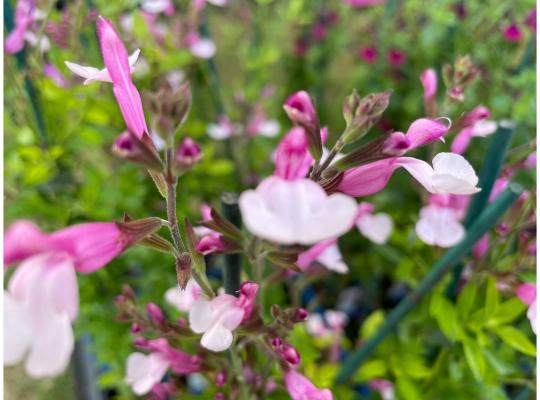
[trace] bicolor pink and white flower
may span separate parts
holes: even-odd
[[[249,190],[242,193],[239,199],[239,204],[243,221],[247,229],[256,236],[278,243],[311,245],[328,239],[337,237],[349,230],[356,212],[356,202],[350,197],[337,193],[328,196],[318,184],[308,179],[300,179],[292,181],[288,181],[276,176],[266,178],[260,183],[256,190]]]
[[[390,216],[385,213],[373,213],[374,208],[372,204],[363,202],[359,205],[355,223],[360,233],[371,241],[377,244],[382,244],[386,243],[393,229],[393,222]]]
[[[221,294],[211,300],[204,298],[200,298],[194,302],[189,312],[189,321],[191,330],[196,333],[203,334],[201,341],[202,346],[212,351],[218,352],[226,350],[231,346],[233,339],[233,332],[241,323],[244,317],[245,311],[238,303],[238,298],[228,294]]]
[[[240,134],[240,125],[231,123],[231,122],[227,116],[221,116],[217,124],[209,124],[207,127],[207,132],[209,136],[213,139],[218,140],[224,140],[236,135]]]
[[[141,3],[141,8],[144,12],[152,14],[158,14],[162,13],[166,15],[166,16],[170,16],[174,14],[175,10],[174,4],[172,0],[143,0]]]
[[[473,137],[485,137],[490,135],[496,131],[498,126],[497,122],[488,119],[492,113],[484,106],[478,106],[463,117],[463,127],[453,140],[451,147],[452,152],[459,154],[463,154],[468,147],[470,142]]]
[[[292,400],[333,400],[333,395],[329,389],[319,389],[308,379],[303,375],[296,371],[291,369],[285,373],[284,377],[286,388]]]
[[[12,276],[4,293],[4,365],[15,365],[24,359],[26,372],[33,378],[51,377],[61,373],[68,367],[74,344],[74,337],[71,324],[77,317],[79,302],[77,279],[72,258],[64,253],[46,252],[28,257],[22,262]]]
[[[330,310],[326,310],[324,315],[317,313],[310,313],[306,322],[306,328],[310,334],[316,337],[321,337],[338,334],[342,333],[349,320],[347,314],[341,311]]]
[[[100,69],[93,67],[85,66],[67,61],[65,61],[66,66],[76,75],[84,79],[83,84],[87,85],[96,81],[112,83],[112,80],[107,68]],[[140,49],[136,49],[128,58],[130,73],[133,73],[138,59],[140,54]]]
[[[537,293],[537,289],[535,284],[525,283],[518,286],[516,290],[516,294],[519,299],[525,304],[529,306],[527,313],[527,317],[528,317],[531,323],[531,327],[536,335],[538,330],[536,303]]]
[[[435,205],[429,205],[424,207],[420,211],[420,218],[415,227],[416,234],[424,243],[445,248],[453,246],[463,239],[465,232],[463,225],[459,222],[459,218],[455,210],[448,207],[442,207]]]

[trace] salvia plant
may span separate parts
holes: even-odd
[[[57,377],[79,362],[100,372],[89,385],[109,389],[110,398],[299,399],[528,399],[535,395],[536,286],[534,269],[536,256],[534,105],[534,47],[537,17],[532,3],[443,1],[430,5],[414,0],[277,1],[173,0],[58,2],[21,0],[5,3],[6,196],[8,223],[4,235],[4,364],[37,379]],[[57,394],[45,393],[43,398],[61,398],[68,391],[63,384]]]

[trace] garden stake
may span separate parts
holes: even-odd
[[[223,280],[226,294],[237,295],[240,287],[241,269],[241,259],[240,254],[227,254],[225,257],[225,263],[223,273]],[[228,192],[221,195],[221,204],[223,213],[225,218],[239,228],[241,225],[241,218],[238,203],[238,198],[236,194]]]
[[[24,71],[27,67],[26,60],[26,54],[24,48],[22,50],[15,54],[17,67],[18,69],[24,77],[24,85],[36,121],[38,134],[40,137],[45,147],[48,145],[48,136],[45,124],[38,99],[38,93],[30,79]],[[5,29],[8,31],[12,31],[14,27],[14,23],[12,9],[9,0],[4,0],[4,19]]]
[[[499,127],[493,136],[479,176],[479,186],[482,190],[473,196],[463,225],[467,229],[472,225],[485,208],[495,182],[500,173],[503,164],[510,144],[513,132],[513,128],[503,127]],[[454,268],[452,280],[446,291],[446,296],[451,299],[455,299],[457,286],[463,269],[463,264],[461,263]]]
[[[523,189],[519,185],[511,184],[494,202],[490,204],[471,226],[463,240],[444,254],[412,292],[407,295],[389,315],[377,332],[347,358],[342,368],[335,379],[336,383],[341,384],[347,381],[366,359],[370,356],[377,346],[420,301],[444,276],[458,261],[468,253],[485,232],[492,228],[518,198]]]

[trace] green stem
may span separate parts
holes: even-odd
[[[233,370],[238,384],[239,390],[239,400],[249,400],[250,396],[246,380],[245,379],[244,372],[242,367],[242,363],[241,359],[237,353],[237,347],[235,343],[234,345],[229,348],[229,353]]]
[[[359,348],[348,357],[343,367],[336,377],[336,383],[343,383],[347,381],[367,358],[371,355],[378,345],[388,334],[392,332],[403,318],[418,305],[424,296],[431,291],[436,284],[446,275],[457,262],[469,252],[482,235],[494,226],[497,222],[513,204],[522,192],[522,188],[516,185],[510,185],[494,202],[490,204],[472,225],[463,240],[444,254],[434,265],[431,270],[416,287],[389,315],[382,326]]]
[[[223,280],[226,294],[236,295],[239,291],[241,278],[241,258],[240,254],[227,254],[225,257],[225,263],[223,273]],[[236,195],[232,193],[224,193],[221,197],[221,204],[224,217],[240,229],[241,223],[241,218]]]

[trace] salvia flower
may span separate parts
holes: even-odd
[[[369,64],[371,64],[375,62],[377,58],[378,53],[376,48],[373,46],[366,46],[368,47],[363,47],[358,51],[358,55],[360,59]]]
[[[382,244],[386,243],[393,229],[393,223],[391,217],[385,213],[378,213],[374,214],[369,212],[365,212],[360,215],[356,221],[356,225],[359,231],[367,238],[371,241],[377,244]]]
[[[169,363],[165,356],[157,352],[153,352],[148,355],[142,353],[136,352],[130,355],[127,360],[127,370],[125,380],[125,382],[131,386],[134,393],[140,396],[146,394],[157,384],[162,380],[169,367]]]
[[[459,217],[455,211],[448,207],[442,207],[434,205],[429,205],[420,209],[420,219],[417,223],[415,229],[416,233],[421,240],[425,243],[445,248],[451,247],[459,242],[465,236],[465,229],[459,221]]]
[[[324,266],[329,270],[339,273],[346,273],[350,270],[343,259],[340,251],[337,245],[337,239],[328,239],[314,245],[298,255],[297,264],[300,269],[305,270],[312,264],[316,262]]]
[[[503,35],[506,40],[510,42],[518,42],[522,40],[523,36],[523,34],[521,30],[517,24],[513,23],[504,28]]]
[[[516,292],[516,294],[521,301],[525,304],[529,306],[527,313],[527,317],[528,317],[531,323],[531,327],[536,335],[538,330],[537,317],[536,303],[537,289],[535,284],[526,283],[518,286]]]
[[[400,50],[394,49],[389,50],[389,51],[387,55],[387,59],[389,64],[394,67],[398,67],[404,64],[406,60],[406,54]]]
[[[536,24],[536,8],[534,8],[530,10],[525,19],[524,22],[531,30],[535,34],[537,29]]]
[[[284,377],[286,388],[292,400],[333,400],[333,395],[329,389],[319,389],[308,379],[303,375],[298,372],[291,369],[285,373],[285,377]]]
[[[185,136],[182,140],[180,144],[177,149],[174,160],[174,167],[177,172],[184,172],[191,168],[201,160],[203,155],[202,151],[198,144],[194,140],[187,136]]]
[[[187,45],[193,56],[203,59],[210,59],[215,55],[216,49],[215,43],[211,39],[207,38],[203,38],[195,31],[193,31],[188,34],[186,39]]]
[[[425,110],[427,115],[431,117],[435,116],[436,103],[437,81],[437,76],[436,72],[432,67],[423,71],[420,77],[421,82],[423,86],[424,91],[423,95],[424,103]]]
[[[293,180],[303,178],[306,176],[310,168],[313,163],[313,159],[309,153],[308,148],[308,141],[305,133],[303,127],[295,127],[288,132],[278,145],[275,156],[276,167],[275,171],[275,175],[287,180]]]
[[[244,224],[249,231],[261,238],[283,244],[291,244],[295,243],[309,245],[331,238],[337,237],[349,230],[353,219],[356,213],[356,202],[351,198],[338,193],[328,196],[318,184],[308,179],[300,179],[293,181],[288,181],[276,176],[271,176],[260,183],[256,190],[250,190],[242,193],[239,199],[239,204]]]
[[[191,307],[196,300],[201,296],[202,290],[194,279],[189,279],[185,289],[183,290],[178,287],[174,287],[167,290],[165,294],[165,300],[170,304],[177,308],[180,311],[188,312]]]
[[[16,4],[15,15],[15,27],[14,29],[5,40],[4,49],[9,54],[14,54],[22,50],[24,46],[25,37],[30,26],[34,20],[34,16],[35,6],[33,0],[18,0]]]

